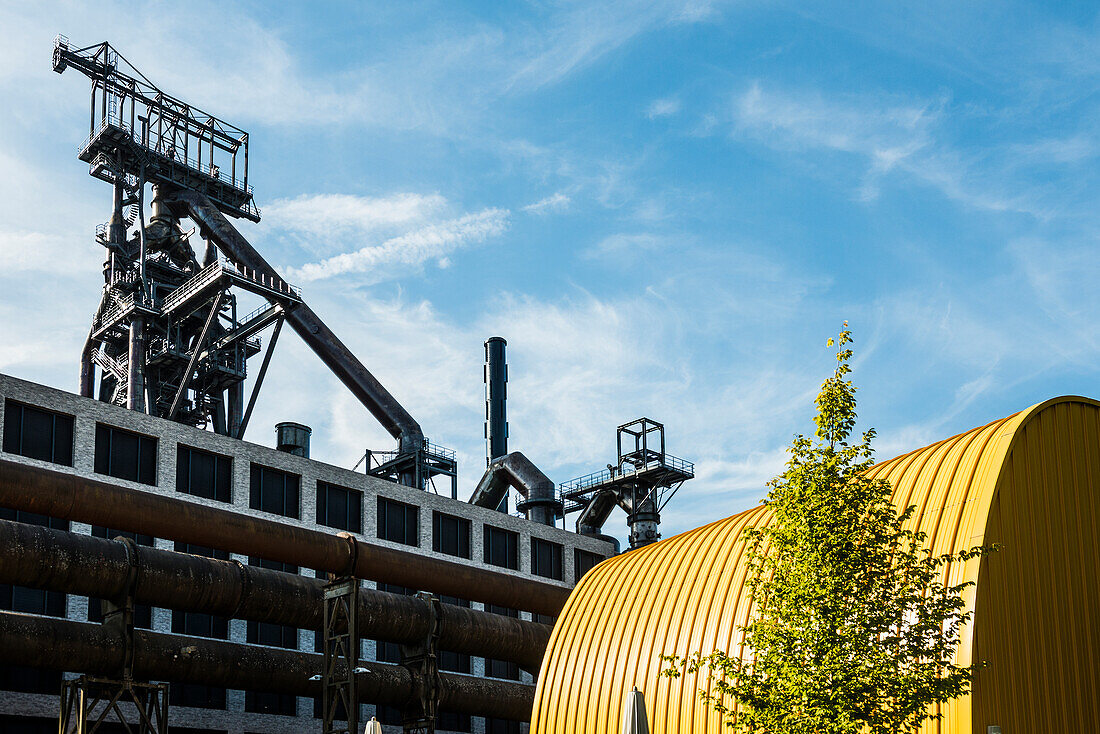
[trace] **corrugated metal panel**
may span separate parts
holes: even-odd
[[[967,598],[976,613],[959,650],[959,661],[988,660],[976,679],[973,694],[943,708],[943,720],[925,725],[925,733],[985,734],[987,725],[998,724],[1006,734],[1024,732],[1100,731],[1100,546],[1097,542],[1100,507],[1100,403],[1086,398],[1059,398],[875,466],[871,474],[890,480],[898,506],[917,505],[911,526],[926,533],[934,552],[952,552],[980,544],[1002,544],[1002,552],[945,569],[946,582],[976,581]],[[602,563],[576,587],[555,628],[541,671],[532,720],[532,733],[586,732],[618,734],[626,695],[634,685],[643,691],[652,731],[720,732],[722,723],[697,696],[705,677],[662,678],[661,654],[740,650],[739,628],[749,615],[742,530],[769,521],[765,509],[756,508]]]

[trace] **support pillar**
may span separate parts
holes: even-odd
[[[417,644],[401,646],[402,666],[409,670],[413,683],[413,694],[409,704],[403,712],[403,731],[407,734],[434,734],[435,730],[441,686],[438,664],[438,646],[442,611],[439,599],[426,592],[419,592],[416,596],[427,604],[431,610],[431,622],[427,636]]]
[[[359,580],[348,576],[340,576],[325,586],[323,594],[323,667],[322,676],[323,734],[358,734],[359,711],[356,675],[359,668],[360,641],[358,631]]]

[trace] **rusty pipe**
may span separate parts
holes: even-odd
[[[357,552],[344,537],[152,493],[118,486],[98,480],[0,458],[0,506],[193,544],[339,574],[349,573],[356,577],[555,616],[560,612],[570,592],[569,588],[531,579],[361,542],[357,543]]]
[[[322,671],[322,655],[222,641],[138,630],[134,632],[133,674],[138,679],[194,683],[238,689],[269,691],[315,697],[321,694],[320,683],[309,679]],[[122,665],[125,652],[123,636],[108,626],[0,611],[0,663],[99,675],[114,675]],[[533,685],[440,672],[440,710],[525,721],[530,718],[534,689]],[[368,673],[360,674],[358,688],[360,702],[404,706],[410,702],[414,684],[412,674],[402,666],[368,662]]]
[[[323,580],[216,559],[139,546],[128,553],[124,543],[39,526],[0,520],[0,583],[113,600],[123,598],[132,577],[134,603],[318,630],[323,627]],[[439,645],[442,649],[516,662],[529,671],[539,668],[551,629],[548,625],[446,604],[441,606]],[[429,637],[433,622],[429,605],[418,598],[361,588],[357,615],[362,636],[410,645]]]
[[[401,453],[411,453],[420,449],[424,440],[422,429],[407,411],[366,368],[309,307],[305,302],[288,311],[286,320],[305,342],[394,438],[398,440]],[[170,194],[171,202],[185,206],[188,214],[199,226],[202,234],[212,240],[225,255],[235,262],[279,281],[283,280],[274,269],[236,229],[215,205],[203,193],[183,189]]]

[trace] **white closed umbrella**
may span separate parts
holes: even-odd
[[[643,694],[635,687],[627,696],[623,718],[622,734],[649,734],[649,729]]]
[[[366,725],[364,734],[383,734],[381,723],[377,721],[376,717],[372,716],[371,720]]]

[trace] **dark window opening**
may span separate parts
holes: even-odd
[[[563,580],[563,545],[537,538],[531,538],[531,572],[536,575],[557,580]]]
[[[62,672],[57,671],[10,665],[0,665],[0,690],[24,693],[48,694],[56,696],[61,693]],[[51,734],[57,731],[57,720],[55,716]],[[0,727],[0,731],[8,732],[7,728]]]
[[[378,496],[377,534],[378,538],[407,545],[419,546],[419,531],[418,510],[416,506]]]
[[[93,525],[91,531],[92,536],[105,539],[113,539],[121,536],[133,540],[136,544],[147,547],[154,547],[154,538],[148,535],[106,528],[101,526]],[[134,608],[134,627],[144,629],[152,629],[152,607],[145,604],[136,604]],[[89,597],[88,614],[88,621],[99,623],[103,621],[105,604],[104,600]]]
[[[599,563],[606,559],[603,556],[579,549],[574,549],[574,572],[575,582],[579,582],[584,575]]]
[[[231,502],[232,472],[232,462],[230,458],[178,444],[177,452],[176,481],[176,491],[223,502]]]
[[[5,452],[72,467],[73,457],[73,417],[22,404],[11,400],[5,400],[3,446]]]
[[[255,691],[245,691],[245,711],[251,713],[262,713],[286,716],[296,716],[297,698],[293,695],[289,694]]]
[[[362,533],[362,506],[363,492],[319,481],[317,481],[317,523],[323,525],[356,533]]]
[[[0,584],[0,609],[26,613],[62,617],[66,616],[66,594],[59,592],[36,589],[8,584]],[[39,514],[5,508],[0,508],[0,519],[68,531],[70,526],[68,521]]]
[[[515,570],[519,569],[518,544],[519,535],[514,532],[490,526],[484,525],[484,562],[488,564]]]
[[[450,712],[440,712],[437,714],[436,727],[438,730],[468,733],[472,731],[471,715],[465,714],[461,714]]]
[[[227,688],[185,683],[172,683],[169,688],[169,699],[170,705],[210,709],[227,709]],[[177,730],[173,726],[173,731]]]
[[[249,620],[246,626],[246,639],[248,643],[291,649],[298,649],[298,631],[297,627]],[[263,559],[255,557],[250,557],[247,565],[292,574],[297,574],[299,569],[295,565]]]
[[[486,734],[520,734],[521,728],[519,722],[505,719],[486,718]]]
[[[297,519],[300,517],[299,501],[300,475],[290,473],[253,463],[250,472],[250,508]]]
[[[471,555],[470,543],[471,531],[471,524],[469,520],[444,513],[433,511],[433,550],[450,555],[470,559]]]
[[[94,467],[95,472],[101,474],[151,485],[155,485],[157,480],[157,439],[98,423],[96,429]]]
[[[401,726],[403,723],[403,718],[401,710],[397,707],[386,705],[378,705],[376,708],[376,717],[378,721],[384,725]]]

